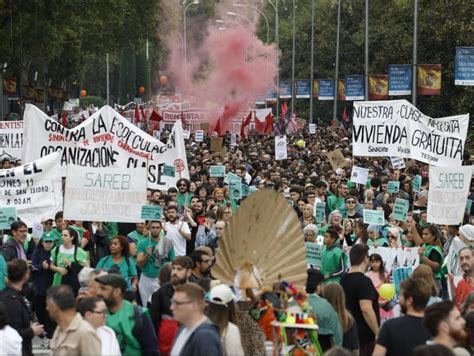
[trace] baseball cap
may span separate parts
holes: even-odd
[[[49,232],[44,232],[42,235],[41,240],[44,241],[55,241],[55,237]]]
[[[474,241],[474,225],[468,224],[461,226],[459,230],[459,231],[466,239],[470,241]]]
[[[124,278],[120,275],[115,273],[109,273],[95,278],[95,281],[103,285],[107,285],[111,286],[115,288],[119,288],[124,292],[126,291],[127,287],[127,283]]]
[[[230,287],[224,284],[220,284],[220,285],[213,287],[210,292],[209,299],[210,302],[215,304],[227,306],[227,304],[234,300],[234,296]]]

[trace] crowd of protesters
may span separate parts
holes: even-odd
[[[33,355],[32,340],[36,335],[56,355],[104,354],[111,355],[264,355],[273,337],[261,313],[255,312],[264,298],[278,304],[278,285],[273,291],[248,290],[249,299],[243,299],[231,286],[223,285],[211,276],[219,243],[225,238],[225,228],[243,200],[232,200],[223,178],[210,177],[209,167],[219,165],[238,176],[251,190],[272,189],[286,197],[300,220],[303,240],[322,244],[322,266],[308,269],[306,289],[308,300],[318,324],[318,341],[327,355],[467,355],[474,351],[474,275],[472,210],[466,212],[465,220],[457,226],[441,226],[427,223],[428,165],[407,159],[405,169],[393,169],[389,158],[372,158],[352,157],[350,140],[331,128],[318,128],[316,135],[301,134],[288,138],[288,159],[276,161],[273,137],[250,135],[231,145],[230,133],[225,136],[222,150],[211,152],[209,138],[199,144],[191,138],[186,143],[190,179],[178,179],[174,189],[147,191],[148,203],[163,207],[163,219],[133,224],[98,221],[65,221],[61,212],[42,218],[43,236],[37,240],[30,235],[31,227],[20,221],[13,222],[9,231],[5,231],[0,251],[0,354]],[[420,264],[413,274],[401,282],[398,298],[388,301],[381,300],[378,290],[383,283],[393,283],[393,277],[385,271],[383,258],[377,254],[369,255],[369,246],[390,247],[412,247],[418,249]],[[409,200],[410,207],[407,222],[396,221],[392,213],[396,197]],[[384,225],[366,225],[362,217],[362,209],[382,210],[386,219]],[[353,165],[369,169],[369,180],[365,186],[352,183],[349,178]],[[330,165],[326,153],[339,148],[346,159],[337,168]],[[316,219],[316,203],[325,202],[325,217],[321,222]],[[400,181],[400,191],[394,194],[387,193],[387,181]],[[421,191],[416,193],[411,186],[416,175],[422,176]],[[3,169],[21,162],[2,161]],[[457,266],[448,273],[447,262]],[[161,141],[167,141],[167,134],[163,131]],[[466,154],[464,164],[471,164]]]

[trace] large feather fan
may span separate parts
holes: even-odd
[[[241,289],[263,287],[272,288],[273,284],[282,280],[294,283],[298,286],[303,286],[306,280],[306,270],[307,266],[304,240],[300,223],[293,209],[282,195],[272,190],[267,189],[253,193],[245,200],[231,220],[225,231],[223,239],[219,241],[216,258],[216,265],[211,269],[212,275],[223,283],[232,284]]]

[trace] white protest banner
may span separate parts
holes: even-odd
[[[190,138],[190,131],[186,130],[183,130],[183,138],[187,140],[188,139]]]
[[[0,207],[16,207],[18,217],[30,226],[36,221],[40,221],[43,216],[54,216],[56,212],[61,211],[63,202],[62,195],[62,187],[60,157],[60,153],[52,153],[52,154],[29,163],[13,168],[0,170]]]
[[[368,177],[369,171],[368,169],[356,166],[352,166],[351,178],[351,182],[364,185],[366,184]]]
[[[310,123],[309,126],[309,134],[316,134],[316,124],[312,123]]]
[[[353,152],[355,156],[367,156],[378,157],[385,156],[410,158],[436,166],[461,166],[462,159],[469,121],[469,114],[434,119],[421,113],[417,108],[405,100],[391,100],[389,101],[378,101],[354,102],[353,129]]]
[[[64,218],[68,220],[130,222],[141,222],[141,210],[146,201],[147,180],[144,167],[136,168],[114,168],[110,167],[102,168],[85,167],[69,164],[67,170],[65,191]]]
[[[435,167],[431,166],[429,172],[429,188],[427,214],[427,221],[431,223],[439,224],[456,225],[462,222],[465,210],[466,202],[470,185],[473,170],[473,166],[449,167],[450,168]]]
[[[195,133],[195,142],[203,142],[204,138],[204,131],[202,130],[196,130]]]
[[[6,158],[13,159],[21,159],[21,155],[23,142],[23,121],[0,121],[0,159]]]
[[[403,247],[398,248],[382,247],[378,247],[370,246],[369,249],[369,256],[375,253],[380,255],[384,261],[385,271],[390,274],[397,268],[402,267],[412,267],[413,271],[419,264],[419,260],[418,247],[410,248]]]
[[[62,174],[66,175],[66,164],[75,164],[85,167],[106,168],[110,167],[131,168],[147,167],[148,183],[148,189],[166,189],[175,185],[176,179],[189,177],[182,126],[180,121],[175,122],[166,145],[135,126],[110,107],[105,106],[78,126],[72,129],[66,129],[59,123],[52,120],[35,106],[27,104],[25,110],[24,119],[25,123],[24,130],[23,162],[30,162],[55,151],[60,152],[63,169]],[[163,176],[163,165],[173,165],[176,169],[176,177]]]
[[[393,168],[396,169],[403,169],[406,167],[404,159],[401,157],[390,157],[391,163]]]
[[[278,160],[283,160],[287,159],[287,143],[286,136],[282,135],[284,136],[275,136],[275,159]]]

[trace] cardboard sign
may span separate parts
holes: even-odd
[[[343,168],[345,167],[347,163],[345,160],[345,158],[340,149],[336,149],[336,150],[329,152],[326,154],[330,163],[331,167],[335,170],[339,168]]]
[[[392,194],[397,193],[399,192],[400,182],[398,181],[388,181],[387,184],[387,193]]]
[[[183,138],[187,140],[188,139],[190,138],[190,133],[191,135],[190,131],[186,130],[183,130]]]
[[[235,174],[233,173],[229,173],[229,174],[225,176],[224,182],[225,184],[229,184],[230,181],[234,180],[241,181],[241,178]]]
[[[382,210],[375,210],[363,209],[363,220],[365,224],[382,225],[386,224],[385,223],[384,211]]]
[[[221,137],[211,137],[210,144],[210,151],[213,152],[218,152],[222,151],[223,145],[223,138]]]
[[[151,220],[157,221],[161,221],[162,219],[163,210],[161,206],[157,205],[143,205],[141,209],[141,219],[150,221]]]
[[[3,229],[8,230],[13,222],[17,220],[17,214],[16,207],[3,207],[5,208],[0,208],[0,229]]]
[[[360,167],[354,166],[353,165],[351,175],[351,179],[350,179],[353,183],[365,185],[367,182],[369,171],[368,169]]]
[[[393,168],[396,169],[403,169],[406,167],[404,159],[401,157],[390,157],[391,163]]]
[[[163,175],[169,177],[175,177],[175,167],[170,165],[164,165],[163,168]]]
[[[420,175],[416,175],[413,179],[413,191],[417,193],[420,193],[421,189],[422,177]]]
[[[238,200],[242,198],[242,183],[240,179],[238,181],[236,180],[230,180],[229,182],[229,186],[230,198],[234,200]]]
[[[250,195],[251,193],[248,185],[244,183],[242,183],[242,197],[246,197]]]
[[[204,140],[204,131],[202,130],[196,130],[195,133],[195,142],[203,142]]]
[[[214,166],[210,166],[209,171],[210,178],[211,177],[224,177],[225,175],[225,166],[220,165],[216,165]]]
[[[466,208],[466,202],[470,186],[472,174],[472,166],[450,167],[437,167],[431,166],[429,172],[429,178],[430,186],[428,196],[427,219],[429,223],[439,224],[456,225],[462,222]]]
[[[320,223],[324,222],[325,218],[325,209],[326,203],[324,202],[317,202],[315,205],[314,210],[314,214],[316,221],[316,223]]]
[[[397,198],[395,201],[393,212],[393,218],[396,220],[405,222],[407,220],[407,216],[409,208],[409,201],[405,199]]]
[[[237,145],[237,134],[235,133],[231,133],[231,140],[230,145],[233,146]]]
[[[16,208],[16,215],[30,227],[36,221],[40,221],[43,216],[54,216],[55,213],[62,210],[63,203],[60,154],[56,152],[32,162],[17,167],[0,170],[0,207],[7,208]]]
[[[172,127],[166,144],[156,139],[140,129],[118,113],[109,106],[105,106],[74,128],[68,129],[50,118],[35,106],[26,103],[24,118],[24,142],[22,158],[23,162],[31,162],[52,152],[56,151],[60,153],[60,160],[62,167],[62,176],[66,176],[66,166],[70,164],[93,168],[109,168],[118,167],[126,169],[134,169],[143,166],[147,166],[146,176],[148,180],[148,188],[164,190],[175,185],[175,177],[163,177],[161,166],[165,164],[175,166],[180,178],[189,178],[185,146],[181,121],[177,120]]]
[[[23,142],[23,121],[0,121],[0,147],[1,159],[8,158],[14,160],[21,158]]]
[[[312,123],[310,123],[309,126],[309,134],[316,134],[316,124]]]
[[[283,160],[287,159],[287,143],[286,136],[275,136],[275,159],[278,160]]]
[[[307,259],[307,263],[313,266],[314,267],[320,268],[322,264],[322,258],[321,254],[322,248],[320,244],[309,242],[305,242],[306,255]]]
[[[146,168],[142,167],[130,169],[115,167],[97,168],[68,165],[65,193],[64,219],[69,220],[116,222],[127,222],[132,223],[141,222],[141,210],[146,200],[147,183],[146,178]]]

